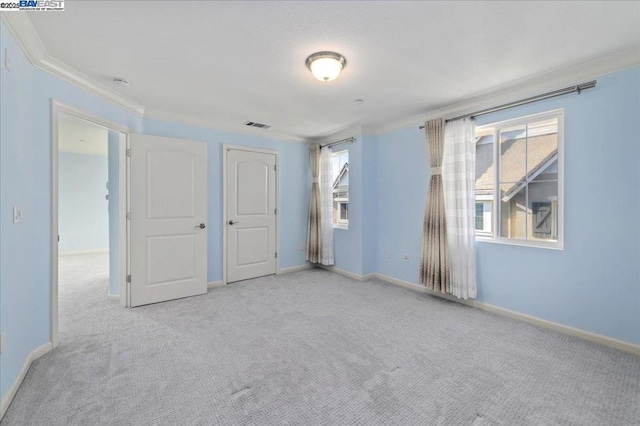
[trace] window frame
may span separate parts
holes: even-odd
[[[476,132],[493,132],[493,161],[495,169],[493,187],[492,230],[492,235],[485,234],[476,232],[476,241],[521,246],[560,250],[564,250],[564,109],[557,109],[549,111],[528,115],[491,123],[476,127]],[[557,224],[557,241],[548,241],[528,240],[505,237],[501,236],[500,221],[502,204],[499,199],[500,177],[500,143],[498,137],[501,129],[523,125],[535,121],[539,121],[557,118],[558,124],[558,157],[557,161],[558,167]],[[474,203],[478,200],[474,198]]]
[[[340,219],[340,205],[346,202],[348,211],[349,205],[350,183],[347,186],[347,194],[346,201],[344,197],[334,198],[332,200],[332,204],[338,203],[338,214],[337,219],[333,219],[333,228],[336,229],[348,230],[349,222],[348,217],[346,220]],[[349,154],[349,149],[342,149],[337,151],[332,151],[331,158],[339,156],[346,152],[348,158]],[[349,160],[345,163],[349,164]],[[333,179],[337,178],[332,176]]]

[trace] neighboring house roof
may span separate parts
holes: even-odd
[[[557,133],[528,137],[528,153],[526,138],[519,137],[504,141],[501,145],[501,155],[500,160],[502,171],[500,178],[503,201],[507,201],[517,193],[527,181],[527,177],[531,180],[543,172],[557,160]],[[493,163],[493,143],[486,144],[488,138],[493,136],[484,136],[476,142],[486,142],[476,145],[476,195],[492,195],[493,191],[495,167]],[[526,160],[527,166],[518,167],[518,165],[524,165]]]
[[[348,163],[345,163],[335,179],[333,184],[333,188],[336,189],[341,181],[343,180],[343,177],[348,176],[347,174],[349,170],[348,167]]]

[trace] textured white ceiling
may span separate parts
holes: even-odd
[[[398,120],[454,103],[504,85],[616,51],[640,47],[640,2],[426,2],[374,1],[310,2],[100,1],[68,2],[63,13],[30,13],[31,20],[50,55],[105,83],[114,75],[130,80],[131,88],[117,88],[123,94],[145,105],[149,115],[205,123],[225,129],[241,129],[247,119],[272,125],[271,131],[302,138],[321,136],[355,125],[373,131]],[[308,55],[319,50],[334,50],[346,56],[348,64],[342,75],[330,84],[315,80],[303,63]],[[364,105],[355,104],[354,99],[364,99]]]
[[[84,154],[106,156],[108,155],[108,131],[104,128],[66,113],[59,114],[58,129],[58,148],[59,152],[63,152]]]

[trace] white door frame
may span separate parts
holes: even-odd
[[[120,190],[119,191],[119,210],[118,214],[119,232],[120,269],[119,273],[120,283],[120,306],[129,306],[129,290],[126,280],[128,265],[128,244],[127,237],[128,233],[126,215],[128,207],[128,197],[129,187],[127,179],[129,174],[126,153],[128,146],[128,134],[133,132],[131,128],[84,111],[52,99],[51,104],[52,123],[51,154],[51,207],[52,211],[51,220],[51,286],[52,290],[51,297],[51,342],[54,349],[58,344],[58,230],[58,197],[59,193],[58,180],[58,145],[58,120],[61,113],[65,113],[90,122],[106,129],[120,132],[120,137],[118,149]]]
[[[275,162],[276,166],[275,177],[275,187],[276,213],[275,229],[276,241],[276,274],[280,273],[279,261],[280,259],[279,219],[280,212],[279,199],[279,174],[280,170],[279,161],[279,152],[277,151],[230,144],[223,144],[222,148],[223,164],[223,219],[222,223],[223,247],[223,266],[222,264],[223,273],[222,284],[227,285],[227,244],[228,240],[227,211],[227,159],[227,153],[230,149],[250,152],[275,155]]]

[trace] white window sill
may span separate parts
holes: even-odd
[[[335,229],[349,230],[348,229],[348,224],[334,224],[333,227]]]
[[[563,251],[564,249],[562,243],[558,242],[543,242],[522,240],[501,238],[497,239],[488,237],[484,237],[476,236],[476,242],[516,246],[538,248],[546,249]]]

